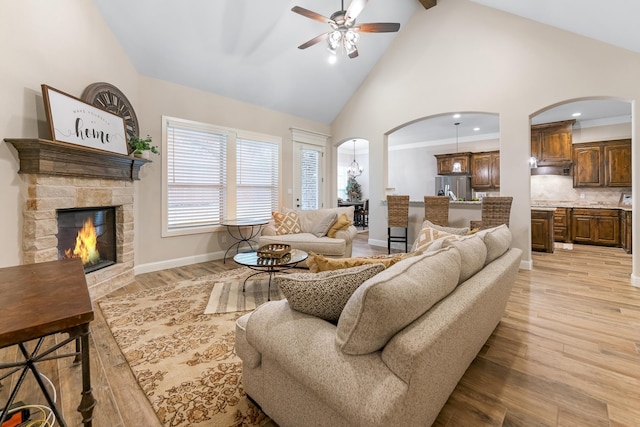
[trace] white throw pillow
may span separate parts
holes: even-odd
[[[311,232],[315,237],[321,237],[325,236],[333,224],[337,221],[338,215],[334,212],[324,217],[322,220],[315,224]]]

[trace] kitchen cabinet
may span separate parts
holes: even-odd
[[[549,209],[545,210],[531,210],[531,245],[532,250],[552,253],[554,249],[553,233],[554,227],[554,211]]]
[[[471,158],[472,188],[476,190],[496,189],[500,188],[500,151],[492,151],[490,152],[486,152],[472,153]]]
[[[628,254],[632,253],[632,211],[628,210],[620,210],[620,230],[621,246]]]
[[[604,171],[605,187],[632,187],[631,156],[631,139],[626,140],[614,141],[604,143]]]
[[[560,242],[569,242],[569,235],[570,237],[569,228],[569,219],[570,209],[562,207],[560,207],[555,210],[553,217],[554,223],[553,228],[554,240]]]
[[[569,120],[567,121],[549,123],[531,126],[531,156],[536,158],[538,166],[557,165],[570,162],[572,158],[572,127],[576,120]]]
[[[588,244],[592,244],[608,246],[620,246],[620,226],[619,209],[614,209],[573,208],[571,215],[571,238],[575,243]]]
[[[575,144],[573,148],[573,158],[574,166],[573,187],[631,187],[631,139],[614,141],[604,141]]]
[[[437,171],[438,175],[468,174],[470,173],[470,164],[471,152],[464,152],[466,153],[443,154],[435,156],[437,160]],[[460,166],[459,170],[455,168],[454,164],[459,164]]]

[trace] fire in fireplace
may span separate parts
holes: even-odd
[[[116,246],[115,207],[99,207],[97,208],[85,208],[63,209],[57,210],[58,230],[58,258],[82,258],[85,274],[111,265],[116,262]]]

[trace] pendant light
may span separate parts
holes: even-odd
[[[452,172],[457,173],[463,172],[462,171],[461,164],[459,161],[455,161],[452,165]],[[457,122],[453,124],[456,126],[456,155],[458,152],[458,128],[461,122]]]
[[[361,175],[363,171],[363,167],[358,164],[355,158],[355,144],[356,140],[354,138],[353,143],[353,161],[347,169],[347,173],[349,177],[354,177],[354,178]]]

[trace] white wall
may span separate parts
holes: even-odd
[[[90,1],[60,0],[54,2],[43,0],[23,0],[15,2],[3,0],[0,15],[0,56],[2,62],[0,76],[0,138],[50,138],[46,122],[40,85],[45,84],[80,98],[83,88],[94,82],[106,81],[115,85],[125,93],[134,106],[138,106],[137,74],[121,48]],[[18,174],[19,163],[16,150],[8,143],[0,142],[0,239],[3,243],[0,247],[0,267],[21,264],[22,202],[20,187],[23,183],[23,177]]]
[[[370,140],[370,168],[385,170],[387,146],[386,134],[403,124],[441,113],[460,111],[480,111],[498,114],[500,118],[501,194],[514,196],[510,227],[514,237],[514,245],[524,251],[523,266],[530,266],[530,179],[528,165],[530,153],[530,117],[546,107],[564,101],[597,96],[605,96],[634,102],[640,98],[640,86],[636,78],[640,73],[640,55],[596,41],[463,0],[441,0],[436,7],[426,10],[418,10],[401,31],[390,48],[332,124],[334,141],[355,135]],[[384,206],[378,202],[370,205],[370,240],[386,243],[386,216]],[[371,176],[371,199],[381,201],[387,186],[386,176]],[[637,172],[634,176],[634,201],[640,197],[640,176]],[[640,260],[634,255],[634,281],[640,271]],[[636,114],[633,119],[634,134],[640,120]],[[638,165],[634,155],[633,171],[638,171]],[[636,226],[637,210],[634,210],[634,230]],[[634,254],[640,249],[634,242]],[[638,144],[634,140],[634,154]]]
[[[47,133],[40,84],[46,84],[78,97],[89,84],[104,81],[115,85],[124,92],[136,111],[142,135],[150,134],[158,144],[161,140],[161,115],[167,115],[279,136],[283,139],[282,174],[282,188],[291,188],[293,169],[291,127],[329,134],[329,126],[139,75],[91,2],[84,0],[21,0],[17,1],[3,1],[0,16],[0,56],[3,62],[0,73],[0,138],[51,138]],[[159,158],[155,156],[153,163],[143,166],[140,175],[142,180],[135,183],[135,260],[137,273],[211,258],[228,246],[218,241],[222,232],[183,237],[161,238],[161,166]],[[24,179],[18,173],[18,158],[16,150],[6,143],[0,141],[0,239],[4,242],[0,247],[0,267],[21,264],[22,202],[20,189]],[[284,191],[281,197],[283,206],[292,206],[291,196]]]

